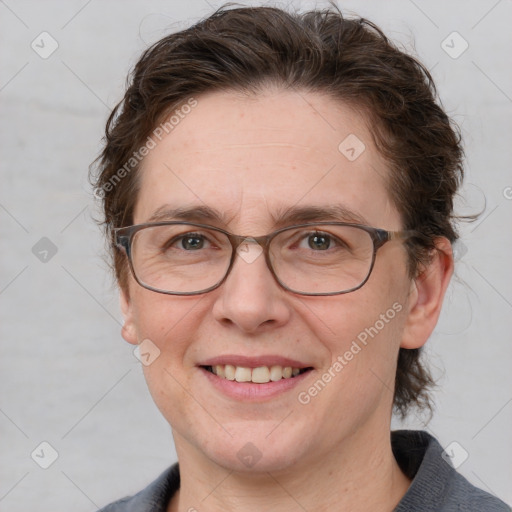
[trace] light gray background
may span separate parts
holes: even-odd
[[[0,0],[0,117],[2,168],[0,192],[1,260],[0,291],[1,308],[0,409],[0,511],[18,512],[36,508],[41,512],[62,510],[91,511],[118,497],[139,490],[176,459],[170,429],[153,404],[131,347],[121,339],[117,295],[103,260],[103,240],[93,218],[99,216],[87,180],[87,166],[97,154],[109,110],[121,97],[126,74],[146,45],[211,13],[220,3],[212,0],[166,1],[28,1]],[[458,469],[474,483],[512,504],[512,400],[511,355],[512,281],[510,272],[512,193],[510,128],[512,116],[512,69],[510,61],[512,5],[509,1],[375,1],[341,1],[341,8],[366,16],[381,26],[388,35],[411,48],[414,40],[417,53],[433,72],[445,107],[463,127],[467,153],[467,180],[457,211],[467,213],[486,207],[479,222],[461,227],[463,244],[457,249],[457,279],[452,283],[442,319],[427,348],[441,386],[435,397],[438,408],[428,428],[446,446],[455,440],[470,456]],[[43,30],[49,32],[60,46],[48,59],[42,59],[30,46]],[[42,469],[30,456],[43,440],[51,444],[59,458],[47,469]],[[470,44],[458,59],[451,58],[440,45],[455,30]],[[49,237],[58,251],[44,263],[31,250],[42,237]],[[38,462],[50,461],[49,449],[36,450]],[[406,425],[424,429],[414,414]],[[293,6],[307,8],[314,2],[293,2]]]

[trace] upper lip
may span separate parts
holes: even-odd
[[[301,369],[311,367],[312,365],[288,358],[277,355],[265,355],[252,357],[231,354],[218,356],[208,359],[200,363],[199,366],[231,365],[243,367],[254,368],[265,366],[277,366],[297,368]]]

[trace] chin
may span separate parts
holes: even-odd
[[[304,436],[297,438],[291,436],[286,432],[281,432],[281,436],[275,433],[268,436],[268,429],[257,434],[248,432],[244,435],[237,435],[222,444],[214,442],[207,447],[199,447],[207,457],[217,464],[229,471],[252,474],[285,471],[295,466],[299,459],[305,458],[304,447],[305,449]],[[274,439],[270,440],[273,435]]]
[[[245,474],[261,474],[281,472],[285,472],[289,469],[296,466],[297,460],[297,454],[280,454],[272,453],[267,450],[263,451],[259,450],[255,445],[249,442],[239,450],[234,458],[232,451],[222,454],[216,453],[211,457],[212,461],[229,471]]]

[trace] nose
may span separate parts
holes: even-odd
[[[286,300],[286,291],[281,288],[274,278],[266,263],[262,248],[255,242],[244,242],[238,247],[231,271],[224,282],[218,289],[218,294],[213,309],[213,313],[216,320],[227,325],[237,326],[241,331],[252,334],[284,325],[290,319],[290,310]]]

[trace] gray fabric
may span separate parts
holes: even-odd
[[[511,508],[502,501],[488,493],[475,487],[471,484],[441,457],[443,450],[438,441],[427,433],[422,431],[394,431],[392,435],[392,445],[394,454],[403,472],[413,480],[407,492],[393,512],[410,512],[415,511],[432,512],[510,512]]]
[[[177,462],[165,471],[154,481],[144,489],[132,497],[127,497],[113,503],[100,510],[99,512],[166,512],[169,501],[180,485],[179,468]]]
[[[477,488],[471,484],[441,457],[443,450],[437,440],[424,431],[403,430],[391,432],[391,437],[393,452],[403,472],[413,480],[407,492],[393,512],[511,512],[511,508],[494,496]],[[176,463],[159,476],[154,482],[133,497],[128,497],[111,504],[104,508],[99,512],[165,512],[171,498],[180,485],[179,467]]]

